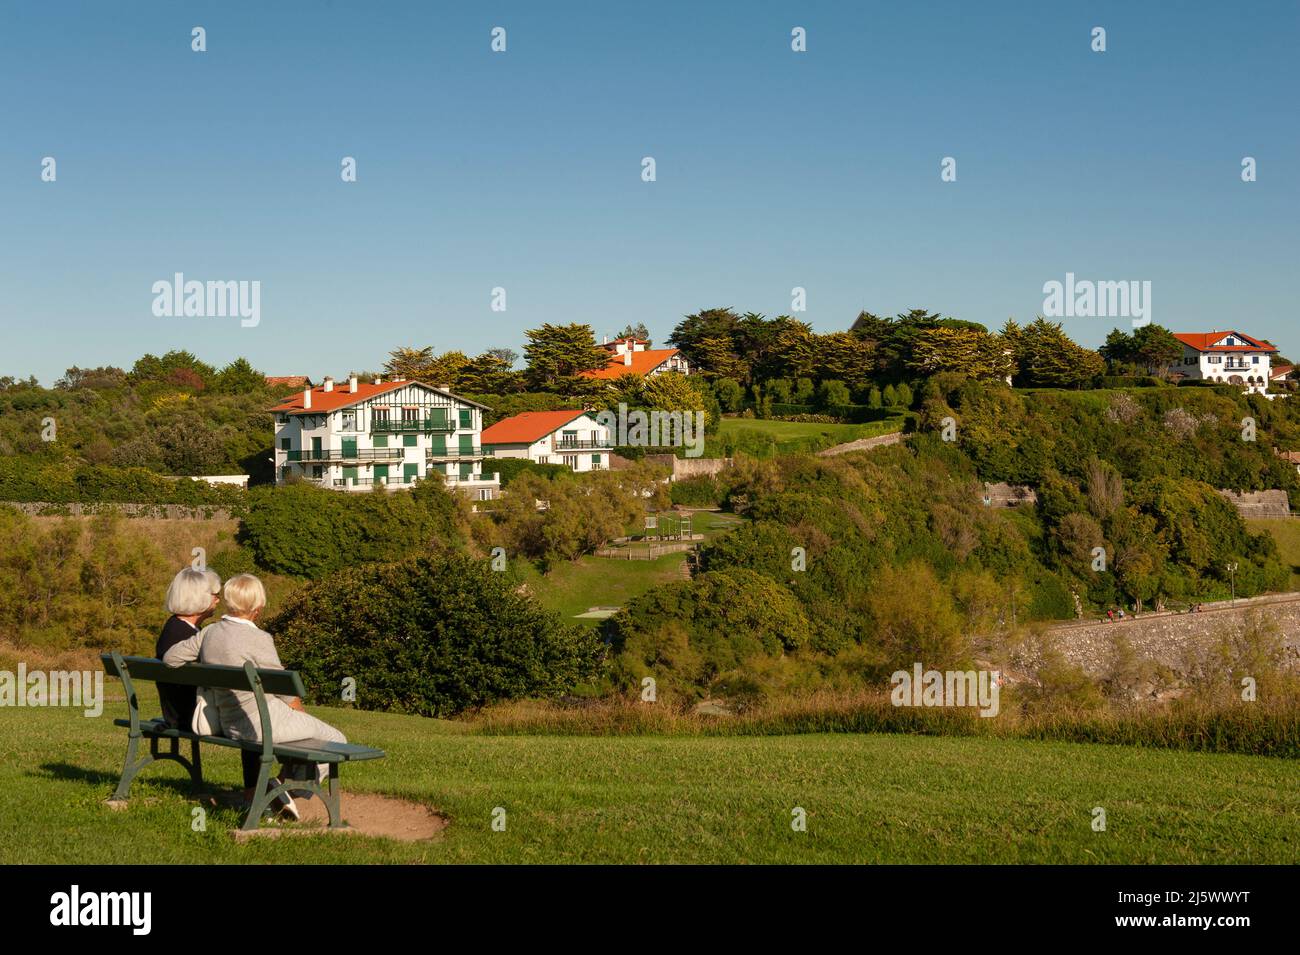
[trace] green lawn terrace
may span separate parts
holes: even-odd
[[[151,767],[135,781],[129,808],[116,812],[105,805],[121,769],[123,734],[111,724],[127,707],[113,689],[102,716],[92,720],[71,709],[0,708],[0,864],[288,863],[1078,863],[1117,864],[1294,863],[1300,850],[1300,798],[1294,761],[1268,757],[1193,753],[1110,745],[994,739],[839,733],[778,736],[626,736],[486,735],[464,722],[342,709],[312,709],[352,738],[385,749],[390,758],[354,766],[344,782],[344,793],[383,794],[425,806],[444,816],[447,826],[433,841],[405,842],[356,834],[235,841],[239,812],[221,805],[208,809],[204,832],[191,828],[196,801],[184,768],[166,763]],[[221,750],[204,759],[210,789],[229,794],[241,785],[238,756]],[[795,832],[791,824],[796,808],[806,813],[807,830]],[[504,832],[491,827],[498,806],[507,812]],[[1106,831],[1093,830],[1096,808],[1105,809]],[[156,713],[156,697],[145,688],[142,708]]]

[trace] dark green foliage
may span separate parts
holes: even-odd
[[[332,492],[299,482],[276,488],[256,488],[249,492],[248,507],[239,532],[239,542],[249,548],[259,566],[272,572],[315,579],[339,569],[371,561],[394,561],[409,555],[455,547],[465,538],[459,509],[465,505],[437,482],[420,482],[415,489],[389,492],[379,488],[365,494]]]
[[[505,575],[491,570],[488,562],[461,555],[444,554],[347,568],[298,591],[268,624],[285,666],[301,671],[313,703],[337,703],[344,679],[354,679],[359,708],[444,717],[502,700],[560,695],[594,676],[603,648],[592,630],[562,625],[558,618],[514,591]]]
[[[78,466],[69,461],[36,462],[19,458],[0,458],[0,501],[72,503],[122,503],[208,505],[237,509],[243,506],[246,491],[233,485],[216,486],[188,479],[168,480],[144,468],[123,468],[108,466]]]
[[[662,586],[636,598],[605,624],[615,655],[615,682],[628,688],[639,687],[642,676],[653,674],[661,686],[690,695],[757,658],[775,657],[803,646],[810,638],[810,623],[794,594],[764,575],[747,569],[735,568],[724,571],[704,573],[691,580]]]
[[[483,470],[484,474],[495,473],[499,475],[501,487],[504,488],[520,474],[527,472],[550,478],[569,476],[573,476],[575,472],[565,464],[541,464],[526,458],[493,457],[483,460]]]

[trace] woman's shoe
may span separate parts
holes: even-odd
[[[289,816],[295,821],[300,821],[301,815],[295,803],[293,798],[288,791],[282,791],[276,795],[273,805],[278,808],[281,814]],[[283,780],[275,779],[272,784],[277,786],[281,784]]]

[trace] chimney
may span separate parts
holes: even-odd
[[[632,352],[629,350],[624,352],[624,366],[631,366],[632,362]]]
[[[353,374],[349,379],[349,393],[356,393],[358,388],[358,378]]]
[[[327,393],[334,391],[334,380],[332,377],[326,376],[323,381],[323,391]]]
[[[311,409],[312,390],[309,388],[304,390],[303,395],[303,409]]]
[[[382,376],[376,375],[374,379],[373,378],[373,383],[376,385],[382,384],[383,382]]]

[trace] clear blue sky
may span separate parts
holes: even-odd
[[[789,312],[792,286],[808,289],[808,319],[819,332],[846,328],[861,308],[888,315],[916,305],[997,327],[1009,316],[1032,320],[1049,279],[1151,280],[1154,320],[1180,331],[1235,327],[1300,354],[1295,288],[1300,244],[1299,5],[1291,0],[1255,3],[651,3],[647,4],[187,2],[6,4],[0,36],[0,374],[36,375],[48,385],[68,366],[130,365],[139,354],[184,347],[217,365],[243,354],[268,373],[322,375],[378,366],[394,345],[521,349],[524,329],[545,322],[589,322],[600,335],[641,320],[660,341],[686,312],[723,304],[773,315]],[[178,271],[188,278],[261,280],[262,322],[154,317],[151,284]],[[1068,319],[1066,331],[1092,346],[1118,321]],[[808,53],[790,51],[791,27],[808,29]],[[1240,181],[1242,156],[1258,159],[1259,182]],[[940,182],[941,157],[958,159],[958,182]],[[505,26],[509,52],[492,54],[489,31]],[[341,182],[340,160],[357,157],[359,182]],[[208,53],[190,51],[190,29],[206,27]],[[40,160],[56,157],[58,182],[40,182]],[[1108,52],[1091,52],[1090,29],[1106,27]],[[642,183],[640,159],[656,157],[658,182]],[[508,311],[489,309],[493,286],[507,288]]]

